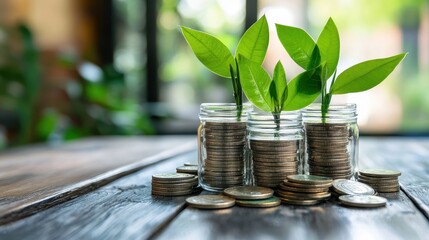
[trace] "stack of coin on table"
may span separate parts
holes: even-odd
[[[282,202],[278,198],[273,196],[274,191],[272,189],[268,188],[253,186],[238,186],[236,187],[231,187],[224,190],[224,195],[201,195],[187,198],[186,201],[188,205],[195,208],[208,209],[219,209],[232,207],[236,204],[243,207],[263,208],[279,206]]]
[[[289,175],[286,180],[283,181],[276,193],[280,198],[283,203],[295,205],[314,205],[319,203],[324,200],[328,199],[331,195],[328,188],[332,185],[332,179],[327,177],[318,176],[310,175]]]
[[[191,174],[183,173],[164,173],[162,174],[154,174],[152,177],[152,194],[162,196],[182,196],[191,194],[197,192],[198,180],[197,176]]]
[[[365,169],[359,171],[358,181],[369,185],[377,191],[377,192],[382,193],[398,192],[400,189],[399,185],[399,181],[398,177],[402,174],[399,171],[386,169]]]
[[[349,139],[349,132],[347,124],[309,124],[305,124],[307,148],[309,172],[311,175],[315,175],[329,177],[335,179],[349,179],[353,176],[352,166],[348,149]]]
[[[266,140],[254,140],[250,139],[250,149],[252,158],[253,172],[253,177],[256,185],[259,186],[275,188],[289,175],[294,175],[298,173],[299,162],[298,159],[298,146],[299,142],[295,140],[280,141]]]
[[[345,179],[338,179],[333,181],[332,187],[332,191],[333,195],[338,196],[340,203],[347,206],[367,208],[386,206],[387,199],[379,196],[374,196],[376,193],[374,189],[370,186],[366,185],[366,184],[354,181]]]
[[[210,187],[222,189],[232,186],[242,185],[244,180],[244,152],[246,129],[246,122],[231,122],[227,123],[223,122],[206,122],[203,127],[204,143],[203,141],[205,152],[201,153],[203,158],[202,184],[207,185]]]

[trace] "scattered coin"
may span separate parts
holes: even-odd
[[[339,197],[340,202],[345,205],[349,206],[367,208],[380,207],[385,206],[387,201],[386,198],[380,197],[381,196],[363,195],[344,195]]]
[[[198,195],[200,196],[195,196],[187,198],[186,201],[188,205],[195,208],[208,209],[219,209],[228,208],[234,206],[235,202],[235,199],[222,195]]]
[[[160,182],[164,181],[175,180],[179,180],[194,179],[195,177],[195,175],[184,173],[163,173],[161,174],[154,174],[152,177],[153,180],[160,181]]]
[[[287,177],[287,180],[291,182],[301,183],[310,184],[321,184],[332,183],[332,179],[328,177],[318,176],[312,175],[308,175],[301,174],[297,175],[291,175]]]
[[[280,198],[283,203],[294,205],[308,206],[309,205],[315,205],[321,202],[320,200],[298,200],[290,199],[283,197]]]
[[[281,204],[281,200],[278,198],[273,196],[269,198],[260,200],[236,200],[236,204],[243,207],[262,208],[266,208],[279,206]]]
[[[251,200],[266,199],[272,197],[274,192],[272,189],[263,187],[253,186],[240,186],[238,187],[234,187],[228,188],[224,190],[224,194],[225,194],[236,199],[247,200]]]
[[[198,173],[198,166],[181,166],[176,168],[177,173],[187,173],[195,175],[199,174]]]
[[[329,188],[303,188],[291,187],[287,185],[285,184],[287,183],[283,183],[279,185],[280,187],[279,189],[290,192],[308,193],[320,193],[329,192]]]
[[[359,171],[361,175],[363,175],[373,177],[397,177],[401,175],[401,172],[395,170],[385,169],[365,169]]]
[[[371,187],[363,183],[345,179],[338,179],[333,181],[333,185],[332,187],[334,191],[342,195],[373,195],[375,194],[375,190]]]

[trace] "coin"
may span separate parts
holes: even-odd
[[[338,179],[333,181],[333,187],[332,185],[333,190],[340,194],[347,195],[374,195],[375,193],[374,189],[367,185],[366,184],[350,180],[342,179]]]
[[[208,209],[217,209],[228,208],[234,206],[235,202],[235,199],[222,195],[198,195],[200,196],[195,196],[187,198],[186,201],[188,205],[195,208]]]
[[[372,177],[359,174],[359,179],[363,179],[369,181],[373,181],[377,182],[382,181],[396,181],[396,182],[398,181],[398,177]]]
[[[359,178],[358,181],[372,186],[399,186],[399,184],[398,180],[393,180],[375,181],[371,181],[364,179]]]
[[[197,186],[197,184],[193,183],[173,183],[169,184],[161,183],[152,182],[152,188],[171,188],[175,189],[184,188],[191,188]]]
[[[268,188],[261,187],[255,186],[240,186],[238,187],[234,187],[228,188],[224,190],[224,194],[225,194],[236,199],[240,199],[249,200],[253,199],[254,200],[260,199],[264,199],[272,197],[274,192],[272,189]]]
[[[185,173],[194,174],[198,174],[198,166],[181,166],[176,168],[177,173]]]
[[[283,197],[280,198],[283,203],[294,205],[299,205],[304,206],[315,205],[321,202],[320,200],[296,200],[290,199]]]
[[[378,187],[378,188],[376,187],[375,189],[377,192],[384,193],[399,192],[400,188],[399,185],[398,187],[386,188],[382,188]]]
[[[331,195],[332,194],[328,192],[314,193],[301,193],[282,191],[278,190],[276,193],[281,197],[284,197],[293,200],[321,200],[329,198]]]
[[[387,199],[379,196],[363,195],[344,195],[339,197],[340,202],[345,205],[349,206],[366,208],[379,207],[385,206],[387,202]]]
[[[284,183],[283,183],[279,185],[279,188],[282,190],[290,192],[305,193],[315,193],[328,192],[329,190],[329,188],[298,188],[289,186]]]
[[[152,183],[169,184],[183,183],[196,184],[198,183],[198,177],[194,175],[193,174],[194,178],[190,179],[178,180],[162,180],[160,181],[156,179],[152,179]]]
[[[198,168],[198,163],[195,163],[187,162],[183,164],[185,165],[183,166],[197,166]]]
[[[332,181],[332,179],[327,177],[311,175],[298,174],[300,175],[293,175],[287,176],[287,180],[291,182],[302,183],[312,184],[316,184],[331,183]]]
[[[195,177],[195,175],[184,173],[163,173],[161,174],[156,174],[152,175],[152,179],[160,182],[174,180],[181,180],[194,179]]]
[[[328,188],[332,186],[332,182],[326,183],[317,184],[299,183],[287,181],[284,181],[285,185],[292,187],[301,188],[315,188],[313,187],[320,188]]]
[[[358,172],[362,175],[373,177],[397,177],[401,175],[401,172],[395,170],[385,169],[363,169],[365,170],[361,170]]]
[[[239,206],[245,207],[260,208],[266,208],[279,206],[281,204],[281,200],[278,198],[273,196],[271,197],[266,199],[256,200],[236,200],[236,204]]]

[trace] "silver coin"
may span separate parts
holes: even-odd
[[[366,208],[373,207],[381,207],[386,205],[387,201],[387,199],[379,196],[363,195],[344,195],[339,197],[340,202],[345,205],[349,206],[358,207],[368,207]]]
[[[374,189],[366,184],[350,180],[342,179],[338,179],[333,181],[333,188],[337,193],[345,195],[374,195],[375,193]]]
[[[401,172],[397,171],[398,170],[382,169],[364,169],[359,171],[359,173],[362,175],[373,177],[397,177],[401,175]]]

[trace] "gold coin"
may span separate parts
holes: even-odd
[[[224,194],[225,194],[236,199],[249,200],[253,199],[254,200],[260,199],[264,199],[272,197],[274,192],[272,189],[268,188],[261,187],[255,186],[237,186],[239,187],[234,187],[228,188],[224,190]]]
[[[294,192],[280,191],[278,189],[277,193],[280,197],[284,197],[293,200],[322,200],[330,198],[331,194],[332,193],[327,192],[317,193],[298,193]]]
[[[371,181],[359,178],[358,181],[372,186],[399,186],[399,184],[398,180],[381,181]]]
[[[395,170],[385,169],[363,169],[365,170],[361,170],[358,172],[362,175],[373,177],[397,177],[401,175],[401,172]]]
[[[366,208],[379,207],[385,206],[387,202],[387,199],[379,196],[363,195],[344,195],[339,197],[340,202],[345,205],[349,206]]]
[[[245,207],[260,208],[266,208],[279,206],[281,204],[281,200],[278,198],[273,196],[269,198],[260,200],[236,200],[236,204],[239,206]]]
[[[332,181],[332,179],[327,177],[311,175],[298,174],[300,175],[291,175],[287,177],[287,180],[291,182],[301,183],[314,184],[318,184],[331,183]]]
[[[301,183],[291,182],[286,180],[282,182],[284,183],[284,184],[291,187],[302,188],[328,188],[332,186],[332,182],[327,183],[315,184]]]
[[[178,180],[161,180],[161,181],[156,179],[152,179],[152,183],[165,184],[186,184],[186,183],[190,184],[194,184],[198,183],[198,177],[194,175],[193,174],[194,178],[190,179]]]
[[[195,175],[184,173],[163,173],[161,174],[156,174],[152,175],[152,179],[159,182],[175,180],[181,180],[194,179],[195,177]]]
[[[295,167],[258,167],[258,165],[254,165],[253,171],[256,173],[265,174],[288,173],[295,172],[296,174],[297,169],[296,165]]]
[[[347,195],[374,195],[375,193],[374,189],[366,184],[350,180],[342,179],[338,179],[333,181],[333,187],[332,185],[333,190],[340,194]]]
[[[166,193],[170,192],[173,193],[186,191],[190,191],[194,188],[192,186],[184,187],[159,187],[156,185],[152,185],[152,192],[161,192]]]
[[[234,206],[235,203],[235,199],[222,195],[200,195],[198,196],[190,197],[186,199],[187,204],[192,207],[196,208],[207,209],[217,209],[228,208]]]
[[[290,192],[305,193],[315,193],[328,192],[329,190],[329,188],[301,188],[291,187],[284,184],[286,183],[283,183],[279,185],[280,189],[286,191]]]
[[[223,178],[238,177],[242,178],[243,174],[243,171],[237,172],[219,172],[209,171],[205,171],[202,175],[206,177],[204,178],[211,178],[209,177],[218,178]]]
[[[389,188],[375,188],[377,192],[383,193],[387,193],[398,192],[400,191],[400,187],[398,186],[399,187]]]
[[[188,188],[192,188],[198,185],[199,184],[191,183],[179,183],[167,184],[152,182],[152,188],[169,188],[178,189],[182,188],[184,189]]]
[[[248,142],[250,142],[250,145],[269,146],[297,146],[298,141],[294,140],[280,140],[282,141],[276,140],[254,140],[252,139]]]
[[[364,180],[377,182],[384,181],[390,181],[388,182],[393,181],[391,182],[396,181],[396,182],[398,181],[398,177],[371,177],[359,174],[359,179],[364,179]]]
[[[296,200],[290,199],[283,197],[280,198],[282,202],[287,204],[294,205],[299,205],[304,206],[315,205],[321,202],[320,200]]]
[[[298,161],[284,162],[278,161],[280,162],[267,162],[253,161],[253,165],[255,166],[266,167],[277,167],[284,168],[293,167],[297,167],[299,163]]]

